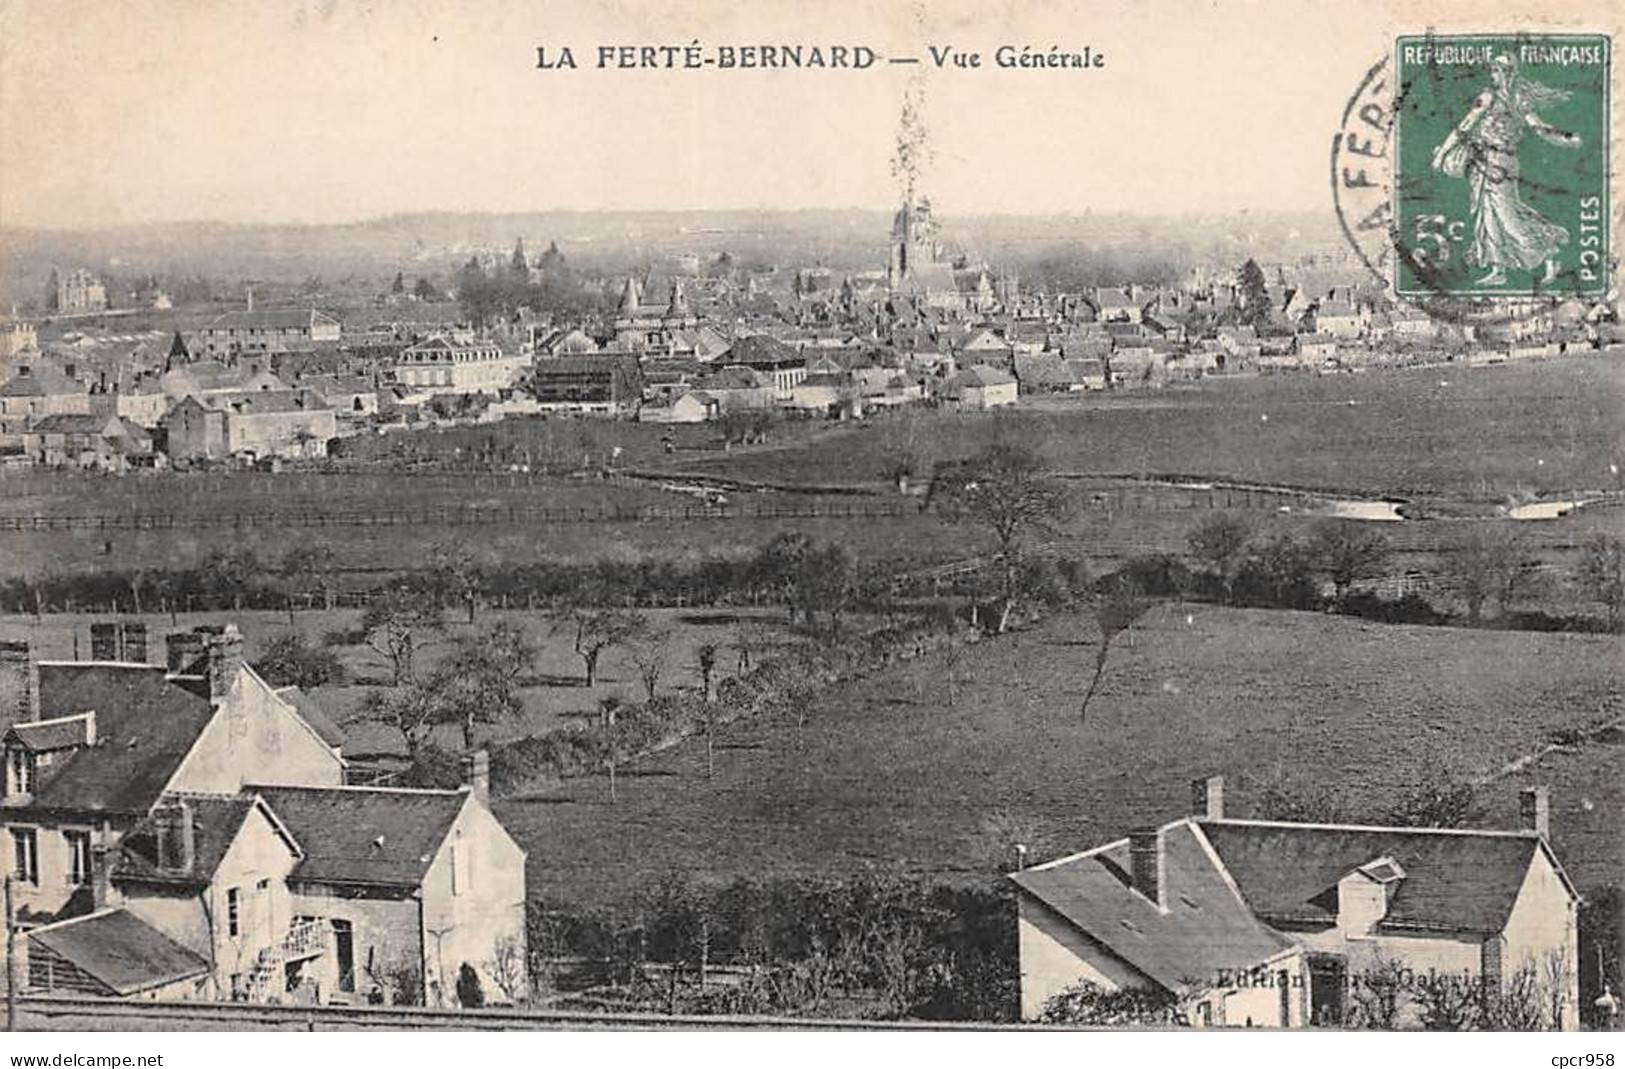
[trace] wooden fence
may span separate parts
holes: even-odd
[[[741,504],[706,504],[576,507],[550,507],[520,504],[492,505],[465,504],[353,510],[274,509],[191,513],[165,512],[0,516],[0,531],[105,531],[352,527],[600,524],[781,519],[872,519],[899,518],[919,513],[919,506],[913,502],[860,500],[838,501],[791,501],[754,501]]]

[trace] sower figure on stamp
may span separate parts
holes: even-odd
[[[1535,83],[1523,75],[1510,55],[1500,54],[1491,65],[1493,85],[1478,96],[1472,108],[1433,152],[1432,165],[1439,172],[1469,180],[1473,243],[1465,258],[1469,264],[1490,269],[1477,285],[1484,286],[1505,285],[1507,269],[1535,270],[1568,241],[1569,233],[1520,199],[1518,148],[1528,130],[1555,146],[1579,147],[1581,137],[1554,128],[1537,114],[1537,109],[1565,101],[1570,94]]]

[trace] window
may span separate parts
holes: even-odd
[[[338,975],[337,980],[338,991],[350,993],[355,992],[355,974],[354,935],[352,923],[346,919],[334,919],[331,923],[334,940],[334,949]]]
[[[7,794],[25,794],[32,791],[34,777],[34,765],[32,755],[26,750],[20,747],[13,747],[6,750]]]
[[[91,877],[91,837],[89,832],[78,830],[68,830],[63,833],[68,852],[68,882],[75,886],[87,883]]]
[[[240,935],[240,892],[238,888],[229,888],[227,892],[227,919],[229,936],[236,937]]]
[[[17,880],[37,886],[39,882],[37,835],[34,828],[13,828],[11,832],[14,850],[14,856],[12,873]]]

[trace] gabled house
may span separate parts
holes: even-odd
[[[341,324],[336,318],[319,311],[307,308],[278,308],[254,310],[250,305],[249,309],[226,312],[217,317],[199,332],[199,341],[205,353],[212,355],[257,354],[307,350],[319,343],[339,342],[341,334]]]
[[[1549,799],[1543,787],[1523,792],[1525,829],[1504,831],[1293,823],[1227,818],[1221,777],[1193,783],[1194,816],[1134,831],[1120,840],[1012,874],[1017,890],[1023,1017],[1036,1017],[1048,999],[1083,980],[1110,990],[1141,987],[1169,993],[1193,1025],[1296,1027],[1343,1024],[1354,989],[1385,967],[1452,976],[1499,991],[1525,971],[1550,988],[1543,997],[1560,1006],[1563,1026],[1576,1027],[1578,1006],[1577,895],[1549,843]]]
[[[152,438],[144,429],[116,415],[86,415],[61,414],[43,417],[27,427],[22,435],[24,451],[46,466],[108,471],[123,471],[127,465],[138,465],[152,454]]]
[[[735,339],[723,358],[728,366],[742,366],[757,372],[769,380],[775,397],[779,399],[789,399],[795,386],[808,376],[806,357],[789,345],[767,334],[754,334]]]
[[[1016,378],[1008,372],[985,365],[975,365],[955,375],[946,382],[940,395],[945,404],[963,410],[982,410],[1017,404],[1018,386]]]
[[[92,410],[88,388],[49,360],[36,358],[14,362],[11,378],[0,384],[0,433],[18,433],[34,421],[51,415],[88,414]]]
[[[1104,322],[1125,322],[1140,323],[1143,312],[1143,303],[1134,297],[1130,289],[1098,287],[1089,298],[1096,311],[1097,319]]]
[[[547,411],[590,413],[616,416],[635,414],[641,400],[644,382],[637,357],[629,354],[602,354],[566,357],[538,362],[530,372],[529,385],[541,408]]]
[[[477,971],[493,999],[525,997],[513,974],[493,963],[524,958],[524,854],[490,814],[488,763],[483,752],[465,757],[466,787],[451,792],[346,787],[341,733],[307,696],[293,688],[272,689],[242,660],[242,637],[229,625],[170,634],[165,665],[110,661],[37,663],[24,643],[0,643],[0,714],[4,719],[5,790],[0,812],[21,933],[19,953],[30,990],[105,996],[336,1002],[387,999],[444,1004],[464,962]]]

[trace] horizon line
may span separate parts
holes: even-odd
[[[0,232],[81,233],[95,231],[128,231],[146,228],[181,227],[259,229],[315,229],[365,226],[418,217],[577,216],[649,215],[659,216],[743,214],[778,215],[843,213],[884,215],[895,209],[891,207],[817,206],[807,207],[546,208],[528,209],[418,209],[324,221],[296,220],[235,220],[223,218],[182,218],[90,223],[16,223],[0,220]],[[1164,211],[1083,209],[1021,210],[969,210],[961,212],[943,212],[933,204],[933,209],[944,219],[1004,219],[1085,218],[1176,219],[1194,217],[1256,216],[1260,217],[1307,216],[1318,214],[1310,207],[1287,208],[1245,207],[1222,209]]]

